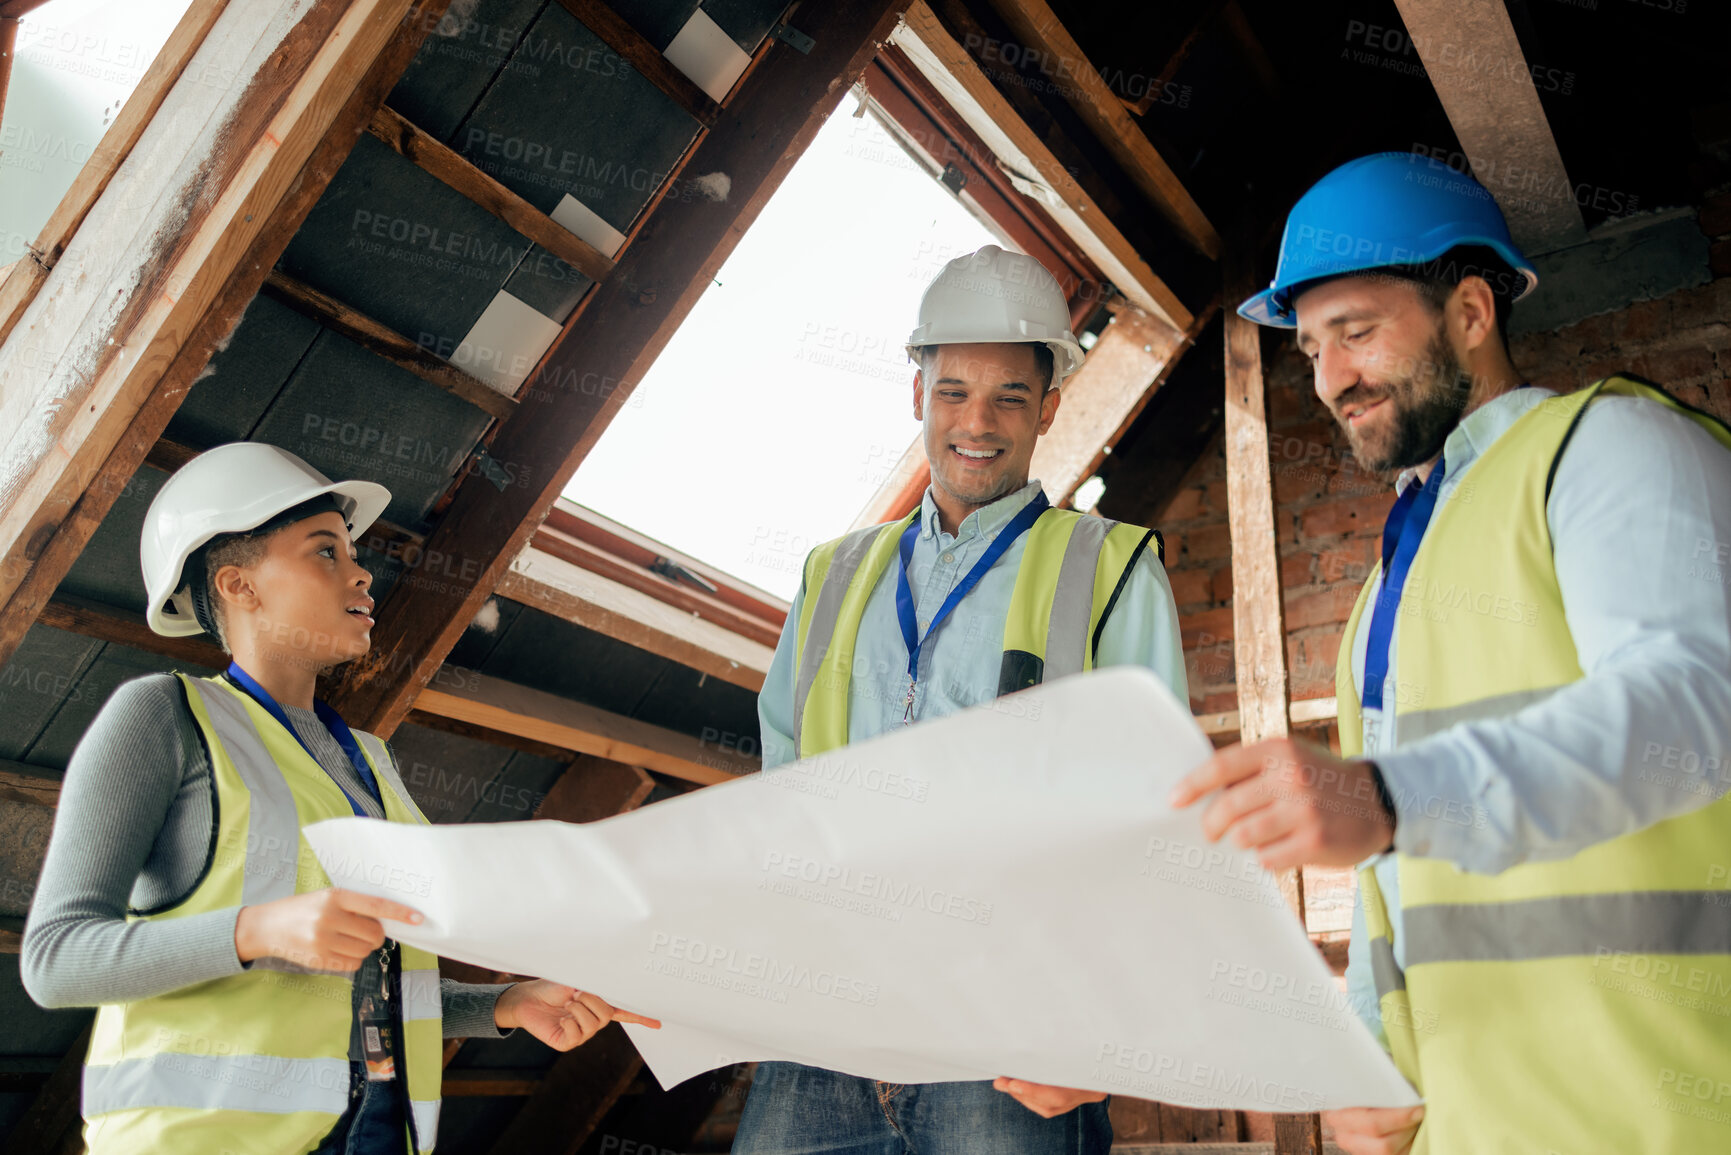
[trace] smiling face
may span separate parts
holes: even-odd
[[[935,493],[940,505],[951,505],[958,518],[1026,486],[1035,440],[1049,429],[1058,407],[1059,392],[1044,383],[1033,344],[1025,343],[944,344],[928,355],[914,382],[914,416],[923,422],[923,436]]]
[[[368,594],[372,575],[359,564],[342,515],[332,510],[289,524],[266,537],[262,554],[252,565],[223,565],[211,579],[224,604],[225,632],[238,659],[245,649],[256,649],[313,668],[328,667],[363,655],[370,646],[373,600]]]
[[[1412,282],[1389,276],[1350,276],[1332,280],[1305,291],[1295,299],[1299,348],[1312,360],[1316,392],[1344,428],[1359,462],[1368,469],[1381,472],[1420,466],[1435,459],[1466,409],[1471,383],[1448,340],[1443,316]]]

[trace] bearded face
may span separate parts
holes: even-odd
[[[1345,430],[1359,463],[1371,471],[1388,472],[1414,467],[1434,459],[1442,450],[1447,437],[1459,422],[1466,405],[1471,383],[1444,337],[1440,318],[1421,357],[1390,366],[1379,381],[1366,377],[1328,402],[1331,411]]]

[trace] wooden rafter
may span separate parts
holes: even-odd
[[[1177,75],[1187,62],[1196,45],[1209,33],[1221,15],[1227,0],[1208,0],[1188,32],[1169,56],[1161,71],[1140,97],[1133,99],[1122,95],[1118,98],[1132,112],[1139,116],[1145,116],[1175,81]]]
[[[1225,430],[1233,592],[1234,641],[1241,738],[1248,743],[1289,734],[1289,692],[1282,595],[1274,511],[1274,499],[1259,326],[1231,312],[1225,316]],[[1275,1155],[1322,1155],[1319,1115],[1276,1115]],[[1257,287],[1246,228],[1223,262],[1225,297],[1240,301]],[[1301,871],[1280,871],[1277,881],[1302,926],[1306,911]]]
[[[808,55],[770,42],[713,127],[685,161],[691,172],[727,172],[733,185],[726,205],[661,197],[619,257],[616,273],[594,289],[532,374],[522,407],[498,429],[491,455],[524,465],[539,484],[504,490],[464,481],[427,543],[428,549],[478,562],[476,578],[393,590],[380,606],[373,653],[350,667],[332,702],[340,711],[373,731],[389,734],[499,581],[570,477],[847,89],[895,25],[898,0],[802,9],[802,30],[816,41]],[[589,379],[621,383],[604,394],[564,384]]]
[[[1192,321],[1191,313],[1152,268],[1044,139],[1034,132],[966,50],[962,42],[924,0],[914,0],[893,40],[913,65],[986,144],[1023,193],[1039,200],[1043,207],[1126,297],[1182,330]]]
[[[1114,94],[1045,0],[993,0],[993,6],[1024,44],[1060,62],[1060,92],[1149,199],[1191,245],[1211,259],[1219,258],[1220,237],[1179,179]]]
[[[518,734],[555,747],[644,768],[704,786],[729,781],[757,771],[759,761],[715,744],[525,686],[472,672],[453,674],[448,685],[423,690],[415,703],[416,710],[473,724],[482,728]]]
[[[381,106],[368,126],[368,131],[411,162],[596,282],[604,280],[613,268],[613,261],[455,152],[387,106]]]
[[[676,67],[629,23],[601,0],[558,0],[564,8],[632,66],[705,127],[715,126],[722,107]]]
[[[66,394],[52,453],[12,463],[28,472],[0,501],[0,661],[12,652],[136,471],[219,344],[227,339],[273,265],[451,0],[332,0],[309,8],[272,61],[272,79],[247,87],[222,163],[204,172],[214,208],[181,234],[149,235],[139,262],[150,274],[132,294],[132,305],[108,331],[78,338],[87,344],[128,350]],[[85,220],[138,214],[135,204],[117,204],[109,211],[95,194]],[[185,96],[208,110],[208,84]],[[20,337],[15,330],[0,349],[0,377],[5,356]],[[25,404],[46,386],[34,377]],[[166,113],[174,98],[173,88],[158,113]],[[44,291],[57,292],[52,272]],[[204,13],[195,3],[187,19]]]
[[[501,420],[516,409],[517,402],[413,341],[343,303],[280,271],[273,271],[264,283],[263,292],[378,356]]]
[[[1191,335],[1176,330],[1139,309],[1127,305],[1118,309],[1088,354],[1081,369],[1061,385],[1059,410],[1050,430],[1035,443],[1030,475],[1040,479],[1050,500],[1064,505],[1121,433],[1164,379],[1163,372],[1186,348]]]
[[[1586,241],[1585,222],[1504,0],[1396,0],[1403,21],[1465,154],[1502,210],[1516,243],[1530,256]]]

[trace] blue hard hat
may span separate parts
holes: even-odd
[[[1524,297],[1538,283],[1535,268],[1514,244],[1502,214],[1491,194],[1477,181],[1428,156],[1389,151],[1360,158],[1336,168],[1301,197],[1288,216],[1274,278],[1269,288],[1245,300],[1237,309],[1240,316],[1263,325],[1296,328],[1291,298],[1294,288],[1319,279],[1379,268],[1425,264],[1458,246],[1488,246],[1526,280],[1514,299]]]

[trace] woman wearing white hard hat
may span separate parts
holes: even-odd
[[[543,979],[498,987],[440,981],[435,956],[386,939],[380,919],[417,923],[415,878],[404,878],[400,903],[335,887],[299,834],[311,822],[352,815],[424,824],[382,739],[352,729],[313,693],[318,673],[367,652],[372,624],[371,575],[358,563],[353,540],[385,510],[389,491],[366,481],[331,482],[291,453],[265,444],[235,442],[198,456],[163,485],[146,516],[141,551],[151,629],[168,637],[211,633],[234,660],[222,676],[152,675],[120,686],[95,719],[69,764],[20,963],[26,989],[44,1007],[98,1006],[82,1088],[86,1143],[92,1152],[392,1153],[432,1150],[436,1139],[443,1037],[498,1036],[520,1026],[559,1050],[578,1046],[613,1018],[659,1025]]]

